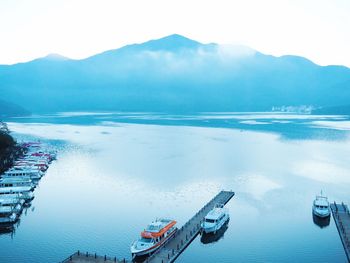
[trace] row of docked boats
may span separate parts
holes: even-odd
[[[30,206],[31,202],[34,198],[34,190],[38,184],[40,179],[43,177],[51,162],[56,159],[56,152],[45,150],[44,146],[40,143],[36,142],[30,142],[22,145],[25,149],[25,154],[16,160],[11,168],[0,175],[0,227],[5,228],[10,227],[19,220],[19,218],[24,208]]]

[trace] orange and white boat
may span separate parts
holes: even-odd
[[[147,226],[147,228],[141,233],[141,237],[131,245],[131,252],[133,257],[138,256],[149,255],[153,252],[160,248],[166,241],[173,237],[176,231],[177,231],[177,227],[175,227],[176,221],[168,219],[157,219]]]

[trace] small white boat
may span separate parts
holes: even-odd
[[[36,169],[31,169],[27,167],[15,167],[17,168],[13,168],[5,172],[2,176],[2,178],[24,178],[34,180],[39,180],[42,176],[43,175],[42,172]]]
[[[323,196],[322,192],[321,190],[321,194],[316,196],[316,199],[314,200],[312,210],[313,210],[313,214],[321,218],[325,218],[330,216],[330,206],[327,197]]]
[[[215,233],[229,220],[229,216],[228,209],[223,206],[225,205],[221,204],[216,204],[214,208],[205,216],[204,221],[201,225],[201,232],[206,234],[211,233]]]
[[[147,226],[147,228],[141,233],[141,237],[131,245],[131,252],[133,257],[138,256],[149,255],[153,252],[160,248],[163,244],[173,236],[177,230],[176,226],[175,228],[176,221],[168,219],[157,219]]]
[[[17,213],[12,213],[12,214],[5,216],[0,216],[0,227],[8,227],[12,225],[18,220],[19,216]]]
[[[27,186],[32,188],[33,191],[35,187],[36,186],[31,179],[27,178],[20,178],[15,177],[11,178],[12,177],[7,177],[5,178],[1,178],[0,181],[0,188],[5,187],[12,187],[23,186]]]
[[[31,188],[32,187],[22,186],[20,187],[4,187],[0,188],[0,198],[2,198],[2,196],[13,195],[21,195],[21,198],[25,200],[27,202],[32,201],[30,200],[34,199],[34,194]]]
[[[25,203],[24,199],[23,199],[18,196],[5,195],[1,195],[0,198],[0,205],[8,205],[13,206],[17,204],[20,204],[21,206]]]
[[[23,209],[24,202],[22,199],[14,198],[3,198],[5,199],[0,199],[0,225],[3,224],[11,223],[16,221],[18,217],[21,213]]]
[[[0,205],[0,217],[4,215],[7,216],[12,214],[13,213],[20,214],[22,212],[23,208],[23,207],[20,203],[14,204],[7,204],[5,203]]]

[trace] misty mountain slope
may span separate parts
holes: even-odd
[[[20,106],[16,104],[7,102],[0,99],[0,118],[3,117],[7,117],[12,116],[10,117],[19,116],[23,116],[30,115],[30,111],[29,113],[27,110]]]
[[[291,105],[311,105],[320,106],[347,105],[350,98],[350,69],[339,66],[321,67],[302,57],[292,56],[275,57],[263,54],[244,46],[223,46],[215,44],[203,44],[178,35],[172,35],[161,39],[126,46],[119,49],[107,51],[82,60],[72,60],[55,56],[51,56],[24,63],[7,66],[0,66],[0,92],[7,101],[15,102],[34,112],[77,110],[117,110],[140,111],[247,111],[270,110],[272,106]]]

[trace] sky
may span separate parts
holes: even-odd
[[[28,61],[54,52],[73,59],[81,59],[104,51],[121,47],[128,44],[139,43],[176,33],[204,43],[234,44],[245,45],[264,53],[277,56],[289,54],[303,56],[321,65],[344,65],[350,67],[350,0],[344,0],[189,0],[23,0],[0,0],[0,64],[11,64]]]

